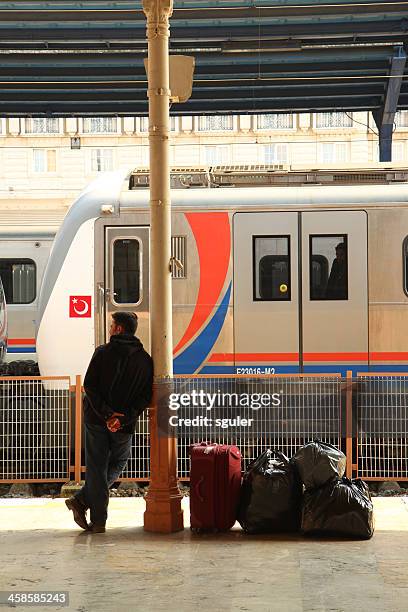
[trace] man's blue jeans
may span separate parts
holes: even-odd
[[[86,465],[85,484],[75,496],[85,507],[90,509],[90,519],[93,524],[104,525],[107,518],[107,511],[109,500],[109,487],[117,480],[127,463],[130,453],[133,434],[118,431],[114,433],[109,431],[106,425],[90,424],[85,423],[85,449]]]

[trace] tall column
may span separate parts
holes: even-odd
[[[169,77],[169,19],[173,10],[173,0],[143,0],[143,9],[147,18],[148,58],[149,138],[150,160],[150,195],[151,229],[150,272],[151,285],[150,306],[151,348],[155,372],[153,405],[149,412],[151,481],[146,498],[146,510],[144,516],[144,528],[148,531],[167,533],[183,529],[183,513],[181,507],[181,496],[177,483],[177,444],[176,439],[158,435],[158,401],[160,389],[169,381],[173,373],[172,348],[172,306],[170,262],[171,254],[171,212],[170,189],[169,144],[169,104],[170,100]]]

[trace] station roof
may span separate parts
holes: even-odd
[[[247,113],[338,110],[372,110],[379,125],[387,121],[397,108],[408,108],[408,65],[406,61],[406,47],[408,39],[408,1],[337,0],[175,0],[171,26],[170,50],[172,54],[194,55],[196,63],[192,98],[186,103],[172,105],[171,114]],[[0,5],[0,116],[146,115],[148,108],[146,93],[147,83],[143,62],[147,55],[146,22],[140,0],[48,0],[3,0]]]

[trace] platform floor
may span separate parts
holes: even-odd
[[[34,591],[63,590],[71,592],[69,608],[43,607],[29,608],[38,610],[57,609],[81,612],[181,611],[320,612],[408,612],[408,498],[374,498],[377,531],[371,541],[311,540],[296,536],[245,536],[238,525],[226,535],[193,535],[188,528],[182,532],[170,535],[148,534],[142,528],[144,501],[140,498],[114,498],[110,500],[109,529],[105,534],[87,534],[76,527],[62,499],[0,499],[0,590]],[[188,499],[184,499],[185,519],[188,524]]]

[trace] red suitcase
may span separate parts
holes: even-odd
[[[241,484],[241,453],[237,447],[212,443],[203,442],[198,444],[193,444],[190,448],[191,463],[190,478],[190,504],[191,530],[207,530],[214,529],[222,531],[228,530],[234,525],[237,515]]]

